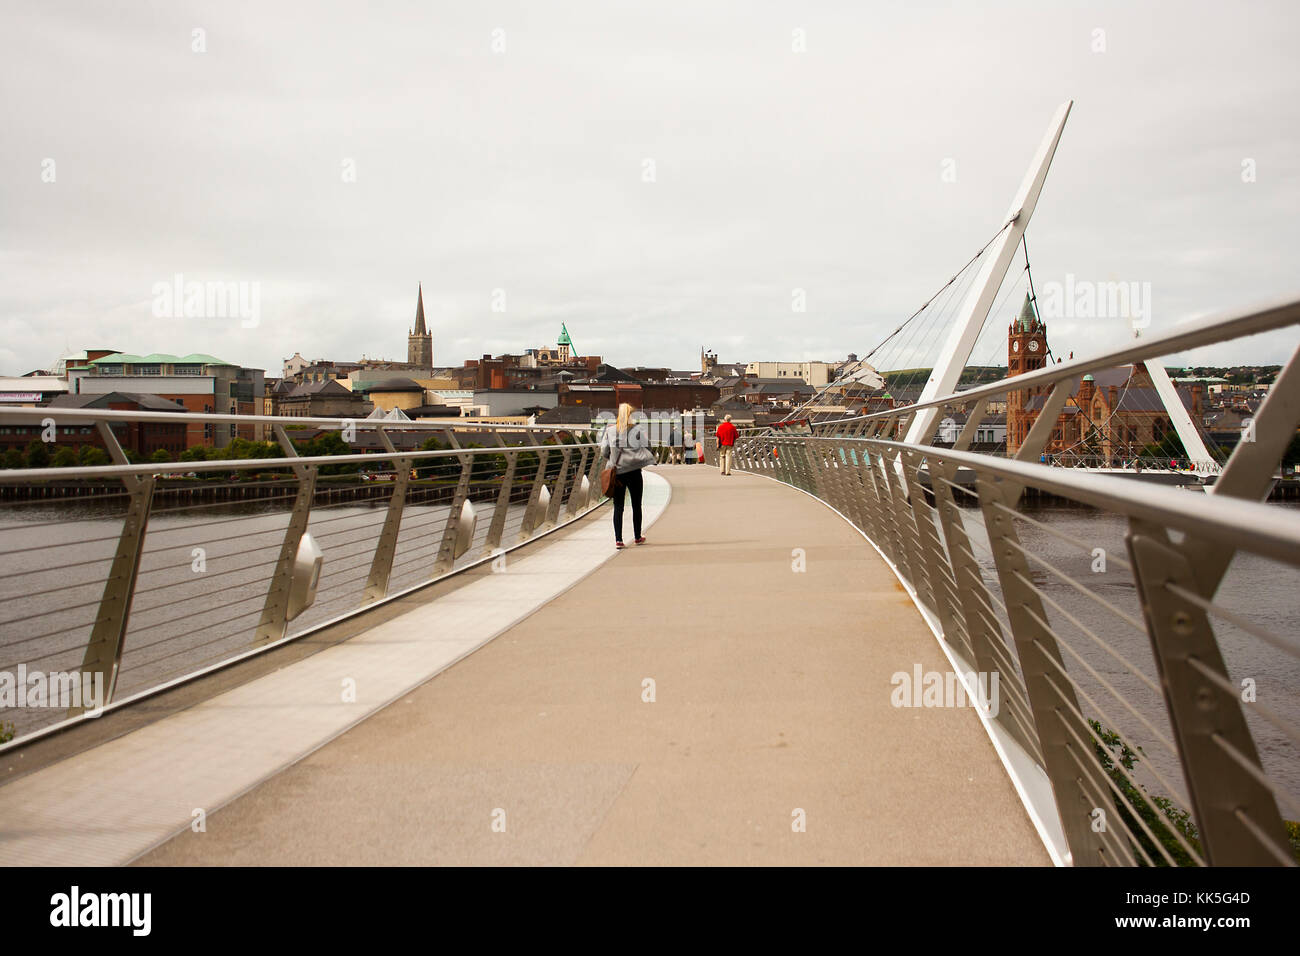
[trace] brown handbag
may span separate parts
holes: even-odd
[[[623,486],[619,481],[615,467],[615,459],[611,458],[610,462],[602,472],[601,477],[601,490],[603,495],[611,498],[615,495],[621,493]]]
[[[616,494],[622,490],[622,485],[618,480],[616,472],[612,465],[603,470],[601,477],[601,490],[603,495],[611,498]]]

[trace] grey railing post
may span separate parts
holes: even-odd
[[[456,544],[458,527],[464,505],[469,497],[469,490],[475,457],[472,452],[463,451],[453,431],[449,428],[445,430],[451,447],[462,452],[455,457],[461,466],[450,509],[439,546],[439,550],[432,569],[432,576],[436,577],[453,569],[456,558]]]
[[[524,541],[532,535],[549,502],[542,493],[546,490],[545,482],[549,456],[549,450],[543,447],[536,453],[538,458],[538,467],[532,482],[528,501],[525,507],[525,512],[520,526],[519,541]],[[541,442],[536,437],[533,432],[527,431],[528,441],[532,446],[541,446]]]
[[[1041,762],[1042,758],[1023,683],[1012,656],[1013,651],[1003,638],[1001,625],[993,615],[993,603],[972,548],[951,489],[935,475],[954,480],[956,469],[931,457],[929,464],[938,512],[947,544],[959,601],[959,608],[973,655],[971,662],[979,672],[986,674],[998,673],[1002,703],[994,719],[1030,754]]]
[[[1164,528],[1131,518],[1127,541],[1165,700],[1207,861],[1212,865],[1240,866],[1295,865],[1274,795],[1267,786],[1252,736],[1245,720],[1239,688],[1231,683],[1211,625],[1203,610],[1167,588],[1170,584],[1194,593],[1197,589],[1195,574],[1185,554],[1172,544]]]
[[[295,463],[292,467],[298,479],[298,486],[289,521],[259,622],[251,646],[259,646],[281,639],[286,634],[289,596],[294,564],[302,538],[308,526],[317,473],[316,465]],[[282,425],[272,425],[274,435],[286,458],[298,458],[298,454]]]
[[[545,514],[545,527],[554,527],[559,521],[560,510],[566,496],[566,486],[569,482],[570,466],[572,458],[572,448],[567,445],[561,445],[561,452],[562,459],[555,483],[555,488]]]
[[[936,600],[933,592],[936,585],[929,580],[929,575],[922,557],[918,526],[914,516],[904,497],[906,486],[895,468],[899,461],[899,451],[893,450],[887,462],[887,472],[882,482],[900,546],[900,553],[904,555],[907,577],[919,602],[932,608],[936,608]]]
[[[582,447],[580,454],[580,458],[574,470],[572,482],[567,499],[565,513],[571,517],[578,514],[582,480],[586,475],[590,450]]]
[[[518,452],[507,449],[504,453],[506,460],[506,469],[502,479],[490,526],[484,543],[483,554],[490,555],[500,548],[501,541],[509,508],[511,494],[518,456]]]
[[[1081,718],[1075,691],[1064,676],[1065,668],[1055,636],[1048,626],[1042,601],[1035,587],[1012,520],[1003,508],[1014,509],[1023,488],[999,478],[981,476],[976,480],[983,514],[1021,667],[1047,776],[1051,782],[1064,834],[1075,866],[1114,864],[1134,865],[1134,858],[1124,838],[1115,836],[1118,828],[1109,828],[1100,833],[1093,830],[1094,810],[1114,808],[1108,781],[1091,746],[1082,751],[1079,741],[1091,742],[1090,729]]]
[[[408,490],[413,459],[404,457],[392,457],[395,472],[393,489],[386,509],[385,520],[376,545],[361,604],[366,605],[382,599],[387,593]],[[383,426],[376,426],[377,434],[386,451],[391,455],[396,455],[396,450]]]
[[[918,452],[903,452],[904,474],[909,486],[909,496],[912,514],[918,533],[918,545],[930,583],[934,610],[939,619],[944,639],[961,651],[968,660],[973,657],[964,629],[958,624],[956,586],[946,550],[936,527],[934,511],[926,500],[919,473],[922,457]],[[931,485],[936,483],[932,475]]]
[[[104,700],[97,702],[101,707],[112,701],[121,665],[125,639],[156,481],[154,475],[125,475],[122,480],[130,499],[118,542],[83,659],[81,674],[103,673]],[[100,420],[95,425],[115,465],[128,465],[128,460],[108,422]],[[85,711],[82,706],[69,708],[69,716],[75,716]]]
[[[891,562],[907,577],[906,557],[902,552],[891,502],[886,489],[882,484],[884,480],[880,471],[884,458],[868,444],[862,472],[866,494],[866,501],[876,516],[877,535],[873,540]]]
[[[857,494],[856,477],[856,469],[852,462],[852,455],[842,439],[830,443],[830,452],[832,460],[837,466],[835,470],[840,495],[843,502],[842,512],[855,527],[866,532],[865,520],[861,512],[861,501]]]
[[[600,488],[600,476],[605,464],[604,454],[598,446],[593,451],[592,463],[588,472],[589,488],[589,493],[583,507],[588,509],[601,500],[602,496]],[[586,440],[594,441],[595,437],[591,436]]]

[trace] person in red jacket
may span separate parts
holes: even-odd
[[[728,413],[717,429],[718,455],[721,475],[731,475],[730,469],[735,442],[738,435],[737,429],[731,422],[731,417]]]

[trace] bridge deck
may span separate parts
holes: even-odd
[[[854,530],[818,502],[774,482],[742,474],[723,479],[711,467],[660,468],[672,485],[672,500],[642,548],[631,548],[464,660],[208,817],[206,833],[186,832],[141,858],[144,864],[924,864],[1046,864],[1049,859],[977,719],[969,709],[896,709],[890,705],[890,676],[897,671],[948,669],[944,657],[891,572]],[[806,573],[791,570],[796,547],[806,551]],[[791,831],[795,808],[806,811],[806,832]],[[642,701],[645,678],[655,680],[655,702]],[[603,509],[588,520],[608,529],[609,511]],[[419,611],[435,627],[438,603]]]

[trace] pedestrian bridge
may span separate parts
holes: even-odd
[[[1122,355],[1063,364],[961,394],[969,423],[952,449],[898,440],[923,405],[848,420],[743,433],[730,477],[707,465],[659,466],[646,472],[646,546],[614,551],[594,434],[367,421],[385,449],[375,454],[303,455],[282,420],[205,416],[272,430],[282,456],[131,465],[119,439],[127,423],[160,424],[169,413],[7,410],[3,422],[95,427],[116,464],[5,472],[0,563],[0,676],[10,742],[0,747],[0,864],[732,864],[759,863],[1160,865],[1296,863],[1284,818],[1296,819],[1295,638],[1261,623],[1222,586],[1235,559],[1285,585],[1300,564],[1300,515],[1260,502],[1300,416],[1300,369],[1292,359],[1210,493],[1048,467],[1035,461],[1054,419],[1041,417],[1015,461],[965,452],[989,398],[1022,387],[1063,395],[1077,377]],[[1200,322],[1133,347],[1154,356],[1300,321],[1299,303]],[[1025,489],[1075,507],[1069,527],[1025,505]],[[425,430],[445,447],[411,445],[407,432]]]

